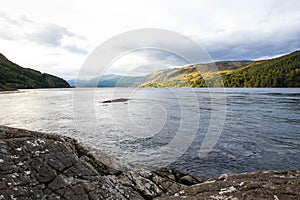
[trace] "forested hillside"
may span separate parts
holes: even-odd
[[[300,87],[300,50],[292,53],[275,59],[255,61],[233,61],[215,62],[219,70],[218,74],[221,75],[225,87]],[[147,81],[141,84],[141,87],[196,87],[217,86],[215,87],[222,86],[219,81],[222,79],[216,79],[217,72],[212,72],[208,69],[214,64],[200,64],[196,65],[192,65],[174,69],[161,70],[153,73],[147,76]]]
[[[71,86],[64,80],[58,77],[49,74],[43,73],[40,72],[32,69],[20,67],[20,66],[8,60],[4,55],[0,54],[0,90],[8,90],[36,88],[66,88]]]
[[[207,85],[211,87],[291,87],[300,87],[300,51],[297,51],[277,58],[266,60],[249,61],[245,60],[239,61],[221,61],[214,63],[190,65],[178,68],[171,68],[159,70],[145,76],[141,76],[137,77],[117,75],[111,74],[89,80],[77,80],[77,86],[80,87],[147,87],[206,87]],[[210,70],[216,66],[217,66],[218,70]],[[72,83],[76,82],[72,79]]]
[[[260,64],[256,64],[246,68],[234,71],[234,72],[223,76],[223,81],[226,87],[232,87],[300,87],[300,50],[290,54],[279,58],[269,60]]]

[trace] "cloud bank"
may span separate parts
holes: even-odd
[[[25,2],[12,0],[3,3],[4,10],[0,11],[0,40],[1,46],[0,51],[9,58],[22,66],[28,67],[61,76],[67,79],[76,78],[77,73],[85,59],[91,51],[103,42],[112,37],[123,32],[141,28],[159,28],[172,30],[190,37],[205,48],[213,60],[248,60],[273,57],[300,49],[300,1],[296,0],[281,1],[277,0],[265,0],[241,1],[233,0],[223,1],[219,0],[205,1],[192,0],[187,2],[166,0],[162,1],[156,0],[145,2],[134,0],[129,1],[113,0],[105,3],[89,0],[83,2],[67,0],[63,2],[56,0],[49,2],[42,2],[35,0],[29,0]],[[149,51],[124,57],[116,63],[114,73],[122,73],[123,68],[133,69],[137,66],[151,67],[160,66],[183,65],[180,59],[160,51],[154,53]],[[171,47],[175,45],[181,47],[184,51],[189,52],[189,47],[176,41],[162,41],[156,36],[156,43],[164,42]]]

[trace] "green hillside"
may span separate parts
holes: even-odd
[[[45,88],[67,88],[71,86],[64,80],[58,77],[49,74],[43,73],[40,72],[32,69],[20,67],[20,66],[8,60],[4,55],[0,54],[0,90],[9,90],[22,89]]]
[[[223,82],[225,87],[300,87],[300,50],[292,53],[275,59],[255,61],[231,61],[217,62],[215,63],[219,70],[219,72],[213,72],[209,70],[213,64],[202,64],[186,66],[181,68],[168,69],[155,72],[147,76],[147,81],[140,85],[142,87],[206,87],[207,84],[211,86],[219,86],[220,79],[216,82],[216,75],[218,73],[222,76]]]
[[[209,69],[215,65],[211,63],[205,64],[201,64],[185,66],[181,68],[177,68],[171,69],[160,70],[151,74],[147,76],[147,81],[142,84],[141,83],[141,87],[201,87],[205,86],[205,82],[203,77],[208,80],[212,80],[217,73],[227,74],[231,73],[235,70],[240,69],[247,66],[253,62],[251,61],[224,61],[220,62],[216,62],[215,64],[218,68],[219,72],[213,72]]]
[[[300,51],[296,51],[296,52],[277,58],[266,61],[262,63],[253,65],[249,67],[243,69],[237,70],[232,73],[223,76],[223,80],[224,84],[228,87],[300,87]]]

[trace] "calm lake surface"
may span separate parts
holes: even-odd
[[[62,89],[22,90],[18,93],[0,94],[0,124],[8,126],[53,133],[74,137],[83,143],[100,149],[110,154],[132,163],[155,166],[169,166],[195,175],[209,177],[223,173],[236,173],[261,170],[282,169],[299,169],[300,163],[300,88],[293,88],[227,89],[223,90],[217,89],[190,89],[186,88],[174,89],[139,89],[117,88],[99,88],[97,89]],[[128,101],[109,103],[102,103],[102,101],[127,97]],[[206,144],[211,147],[206,154],[201,154],[200,150]],[[205,138],[210,138],[209,142],[205,143]]]

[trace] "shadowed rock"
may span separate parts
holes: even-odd
[[[144,167],[135,167],[121,162],[106,155],[98,150],[86,148],[81,145],[74,139],[67,137],[24,130],[0,126],[0,199],[10,199],[14,198],[31,199],[117,199],[152,199],[160,196],[171,195],[187,186],[178,182],[170,170],[159,171]]]
[[[259,172],[231,175],[222,175],[205,182],[201,179],[169,169],[154,169],[129,165],[109,156],[98,150],[84,147],[74,139],[62,136],[0,126],[0,200],[7,199],[105,199],[228,199],[299,199],[300,171],[275,171]]]

